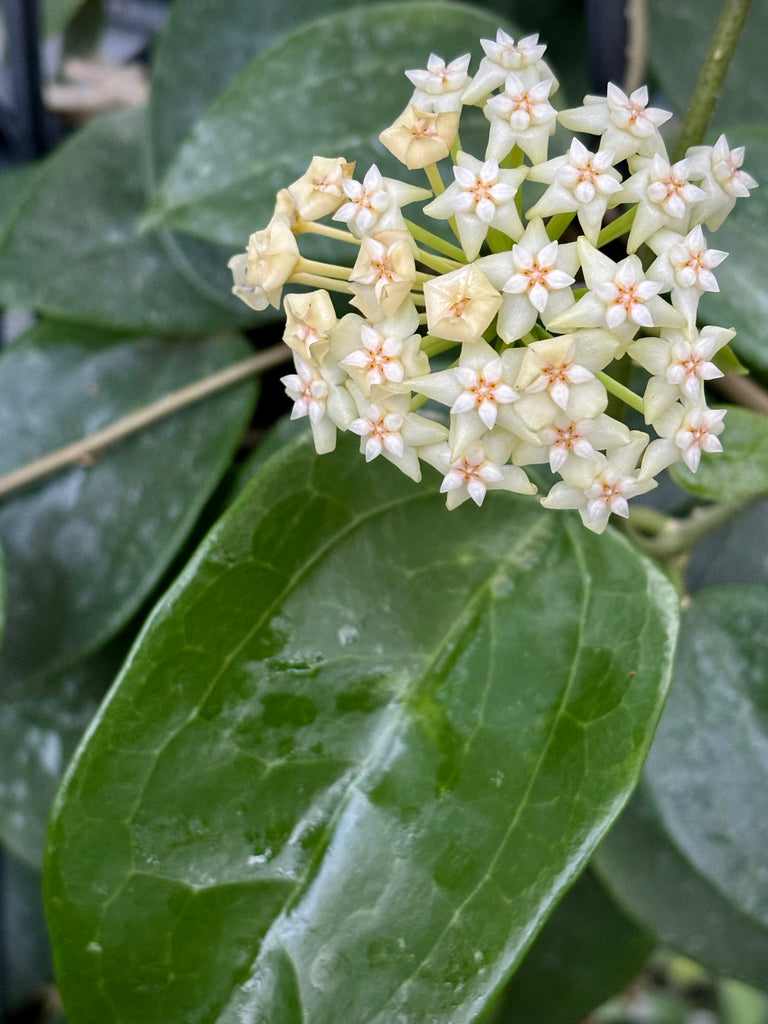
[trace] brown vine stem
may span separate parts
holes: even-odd
[[[727,72],[750,8],[752,0],[726,0],[691,100],[677,144],[675,160],[681,159],[689,147],[697,145],[702,142],[721,93]]]
[[[106,427],[77,441],[22,466],[0,477],[0,497],[8,494],[68,466],[87,461],[114,443],[191,404],[289,360],[291,353],[289,348],[281,343],[229,366],[224,369],[168,394],[136,411],[118,419]]]

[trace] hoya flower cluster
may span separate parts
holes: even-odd
[[[469,77],[469,54],[448,63],[432,54],[425,69],[405,72],[415,91],[401,116],[379,136],[382,144],[409,169],[424,169],[429,189],[382,175],[375,164],[361,172],[343,157],[315,157],[304,175],[278,194],[273,218],[231,262],[236,294],[255,309],[279,305],[287,282],[314,288],[285,296],[285,342],[294,352],[296,372],[283,378],[296,417],[308,416],[318,453],[334,449],[338,429],[358,434],[366,461],[382,456],[417,481],[424,461],[439,470],[449,509],[470,498],[479,506],[490,489],[535,493],[524,467],[546,464],[560,478],[540,501],[548,508],[576,508],[588,528],[600,533],[613,513],[627,517],[629,499],[653,488],[658,472],[679,460],[695,471],[702,453],[719,451],[724,411],[706,407],[704,383],[722,374],[713,361],[734,331],[696,324],[700,294],[719,290],[714,271],[727,254],[710,247],[701,226],[713,231],[756,182],[742,169],[743,149],[730,149],[723,135],[714,146],[694,146],[679,162],[671,163],[658,129],[672,114],[649,106],[647,88],[626,94],[611,84],[605,97],[586,96],[581,107],[557,111],[550,101],[558,86],[536,35],[515,41],[500,29],[495,40],[481,40],[485,55],[474,78]],[[301,256],[296,238],[308,232],[349,242],[350,267],[309,260]],[[485,153],[462,149],[458,122],[466,105],[480,107],[489,127]],[[551,156],[548,147],[557,125],[595,139],[591,149],[574,137],[564,154]],[[616,410],[617,399],[642,413],[650,431],[629,430]],[[627,388],[630,360],[648,372],[641,395]],[[436,230],[406,218],[403,208],[419,203]],[[355,311],[338,316],[329,292],[346,295]],[[447,427],[428,410],[445,406]]]

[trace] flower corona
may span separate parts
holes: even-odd
[[[546,508],[576,509],[587,528],[602,533],[612,514],[628,517],[628,500],[655,487],[657,473],[678,461],[696,471],[702,452],[720,452],[724,411],[706,407],[705,382],[722,375],[716,357],[735,335],[731,329],[696,323],[700,295],[718,290],[715,271],[727,254],[710,246],[701,226],[712,232],[757,182],[742,168],[744,153],[721,136],[714,146],[696,146],[672,164],[659,130],[672,114],[650,106],[645,86],[629,94],[609,84],[606,97],[586,96],[581,107],[557,111],[550,102],[558,86],[536,35],[516,41],[500,29],[495,40],[481,40],[485,56],[473,79],[468,54],[449,61],[431,53],[425,69],[404,72],[415,89],[402,114],[380,134],[380,142],[409,170],[424,170],[427,188],[383,175],[375,164],[359,175],[345,156],[314,157],[306,173],[278,193],[273,218],[231,262],[235,294],[255,309],[280,306],[285,285],[309,286],[313,291],[287,294],[285,342],[293,350],[296,372],[282,378],[297,418],[307,416],[319,454],[334,450],[338,430],[356,433],[366,462],[382,456],[418,482],[423,462],[439,470],[449,509],[469,499],[481,506],[489,489],[534,494],[537,489],[524,468],[544,464],[559,478],[540,500]],[[346,242],[358,250],[349,267],[303,258],[297,240],[307,232]],[[461,148],[459,118],[468,105],[482,108],[489,134],[485,153],[468,153]],[[548,152],[557,125],[597,137],[593,145],[574,138],[563,155]],[[419,203],[441,233],[408,219],[405,207]],[[627,407],[642,415],[647,429],[630,429],[622,419]],[[329,293],[336,292],[355,309],[339,315]],[[628,385],[646,374],[637,392]]]

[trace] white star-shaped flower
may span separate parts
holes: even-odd
[[[417,483],[421,478],[419,451],[424,446],[432,446],[443,442],[448,433],[444,426],[410,411],[410,398],[408,394],[391,394],[380,388],[372,390],[369,402],[354,385],[350,384],[350,389],[358,407],[359,416],[348,423],[348,429],[361,437],[361,452],[369,462],[381,455]]]
[[[297,374],[290,374],[280,378],[294,404],[291,414],[291,420],[308,417],[312,431],[317,454],[324,454],[335,450],[337,427],[346,430],[355,413],[355,406],[347,390],[339,386],[338,373],[331,367],[326,369],[305,361],[296,353],[294,359]]]
[[[518,190],[527,173],[527,167],[500,170],[496,160],[481,161],[464,152],[459,152],[453,170],[455,181],[441,194],[423,209],[427,215],[439,219],[455,218],[460,240],[468,260],[473,260],[478,254],[489,229],[493,227],[513,238],[519,238],[524,230],[514,201]]]
[[[415,87],[412,103],[424,111],[439,112],[460,110],[462,102],[462,95],[469,82],[468,71],[471,55],[465,54],[447,64],[442,58],[434,54],[430,54],[426,70],[406,70],[405,75]]]
[[[575,243],[560,244],[549,239],[542,220],[535,218],[530,221],[518,243],[510,251],[493,254],[478,261],[479,266],[494,286],[502,291],[502,299],[497,322],[497,333],[507,344],[524,337],[532,328],[540,315],[544,326],[574,303],[572,287],[578,267],[578,257]]]
[[[689,160],[685,159],[672,164],[662,155],[656,153],[651,159],[639,157],[630,162],[634,173],[623,185],[621,191],[616,198],[616,203],[637,203],[637,210],[627,242],[627,252],[633,252],[645,241],[661,228],[670,228],[684,234],[688,229],[692,210],[695,204],[706,197],[704,191],[689,180],[696,172]]]
[[[648,269],[648,276],[662,283],[664,291],[671,291],[673,305],[683,313],[691,330],[695,325],[699,299],[702,292],[719,292],[719,285],[712,271],[727,257],[728,252],[708,248],[701,226],[697,224],[686,236],[664,229],[649,238],[646,243],[659,256]]]
[[[637,462],[648,440],[647,435],[638,431],[631,431],[629,442],[615,449],[608,450],[607,455],[597,454],[594,460],[576,460],[566,463],[561,470],[565,480],[555,484],[546,497],[540,500],[544,507],[554,509],[576,509],[586,527],[597,534],[604,532],[612,513],[627,519],[629,515],[628,500],[655,487],[656,481],[649,479],[640,479],[636,469]]]
[[[671,112],[656,108],[648,108],[648,91],[646,86],[639,87],[628,96],[618,87],[609,82],[606,97],[584,96],[584,106],[561,111],[557,119],[569,130],[601,135],[600,148],[613,153],[615,162],[619,162],[630,156],[638,154],[649,157],[656,153],[664,153],[664,144],[657,128],[672,117]]]
[[[709,453],[721,452],[723,448],[718,436],[724,428],[723,419],[727,410],[712,410],[701,404],[677,403],[668,408],[652,424],[659,437],[649,445],[643,461],[641,478],[656,476],[661,470],[679,461],[683,461],[693,473],[697,471],[703,451]]]
[[[521,440],[514,448],[512,461],[519,466],[547,462],[553,472],[559,472],[569,459],[593,459],[599,450],[618,447],[630,442],[630,430],[622,423],[605,414],[601,414],[593,419],[576,420],[559,412],[554,421],[540,431],[536,446]]]
[[[536,490],[523,471],[517,467],[506,464],[512,447],[512,438],[503,431],[496,431],[471,447],[457,459],[452,459],[449,447],[446,443],[422,449],[422,458],[444,474],[440,489],[445,494],[448,509],[454,509],[469,498],[479,506],[483,504],[487,491],[501,489],[523,494],[533,494]]]
[[[481,62],[477,73],[463,93],[463,103],[482,105],[495,90],[504,84],[509,73],[513,72],[527,85],[533,85],[542,80],[552,81],[551,93],[555,92],[558,84],[550,68],[542,59],[547,47],[538,43],[538,34],[522,38],[516,43],[510,35],[499,28],[495,40],[482,39],[481,44],[486,55]]]
[[[592,154],[578,139],[573,139],[568,153],[531,168],[528,175],[530,180],[547,183],[549,187],[534,206],[527,211],[526,217],[547,217],[560,213],[575,212],[586,237],[596,244],[607,205],[621,189],[621,177],[613,167],[614,157],[612,152],[604,149]]]
[[[640,327],[670,326],[682,327],[685,322],[683,315],[659,297],[660,283],[646,278],[639,257],[632,255],[617,263],[598,250],[582,237],[576,242],[588,292],[564,313],[553,319],[549,326],[556,331],[571,331],[578,328],[607,327],[624,345],[634,337]]]
[[[421,338],[417,332],[419,317],[412,303],[405,302],[393,316],[371,325],[356,314],[347,314],[332,332],[331,349],[333,357],[351,376],[364,396],[370,395],[372,387],[386,384],[392,391],[406,391],[411,377],[421,376],[429,371],[428,357],[420,351]]]
[[[607,392],[595,374],[613,359],[618,347],[617,341],[606,331],[580,331],[574,334],[555,337],[534,342],[526,348],[515,387],[521,395],[515,409],[533,431],[539,431],[553,424],[561,411],[574,420],[592,419],[604,411],[607,404]]]
[[[451,412],[450,431],[450,457],[454,459],[487,432],[499,425],[514,434],[532,441],[536,441],[514,410],[513,406],[519,395],[512,385],[519,373],[524,351],[508,349],[500,355],[485,340],[463,344],[458,366],[412,380],[409,385],[413,390],[449,407]]]
[[[510,73],[506,78],[504,92],[489,99],[482,110],[490,123],[489,140],[486,152],[486,160],[503,160],[516,145],[536,164],[546,160],[549,139],[554,133],[556,126],[556,111],[548,101],[553,82],[546,80],[528,86],[517,75]]]
[[[745,150],[741,147],[730,149],[725,135],[721,135],[713,147],[706,146],[692,147],[685,153],[693,173],[703,179],[700,183],[706,194],[704,199],[693,208],[692,219],[696,222],[703,223],[711,230],[716,230],[723,222],[734,206],[737,199],[748,197],[751,189],[758,187],[758,182],[742,168]]]
[[[653,375],[646,390],[644,402],[646,418],[649,422],[657,420],[659,413],[681,398],[693,403],[704,404],[704,381],[720,378],[723,374],[712,361],[713,356],[735,336],[735,331],[715,326],[706,326],[692,337],[680,331],[668,330],[662,332],[660,338],[640,338],[629,347],[628,351],[632,358]]]
[[[333,215],[334,220],[345,222],[352,233],[358,238],[386,230],[406,230],[406,225],[401,213],[401,207],[415,201],[422,201],[432,196],[430,191],[393,179],[383,177],[374,163],[367,172],[362,183],[352,179],[342,179],[342,187],[348,200]]]

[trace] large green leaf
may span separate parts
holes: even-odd
[[[178,254],[155,232],[139,234],[138,225],[145,204],[142,112],[132,111],[98,119],[77,134],[49,158],[15,208],[0,237],[0,303],[34,309],[61,318],[124,330],[199,333],[243,322],[244,306],[230,295],[231,278],[222,257],[217,278],[204,279],[185,256]]]
[[[646,769],[646,779],[666,829],[685,856],[738,907],[768,929],[768,586],[712,588],[696,595],[685,619],[675,673],[675,684]]]
[[[494,36],[499,17],[463,5],[420,2],[374,5],[341,12],[299,29],[247,66],[199,121],[170,166],[153,205],[153,215],[170,226],[236,248],[242,248],[250,233],[270,220],[277,192],[303,173],[314,154],[344,155],[363,171],[374,161],[386,172],[401,178],[404,169],[378,143],[378,133],[389,125],[407,103],[412,90],[403,73],[406,68],[425,66],[430,50],[442,53],[448,59],[471,49],[477,59],[480,37]]]
[[[672,947],[725,975],[739,978],[765,988],[768,957],[768,931],[736,908],[707,878],[703,877],[673,843],[661,824],[646,785],[642,781],[628,806],[601,845],[593,862],[601,879],[628,914],[657,935],[659,942]]]
[[[589,1013],[619,992],[638,974],[655,947],[656,939],[632,920],[620,909],[591,871],[586,871],[568,892],[548,920],[505,990],[493,1020],[495,1024],[576,1024],[586,1018]]]
[[[715,248],[728,251],[730,255],[717,270],[720,293],[703,294],[700,306],[701,315],[708,322],[735,328],[738,333],[732,344],[740,359],[768,377],[768,255],[768,181],[763,176],[763,170],[768,164],[768,129],[764,124],[764,107],[760,122],[753,125],[743,125],[728,129],[728,141],[731,146],[743,145],[747,148],[744,166],[763,184],[746,198],[740,199],[722,226],[714,234],[708,233],[709,243]],[[763,5],[763,10],[768,13],[768,5]],[[768,81],[764,74],[760,81]]]
[[[768,417],[739,407],[727,407],[728,411],[722,436],[723,452],[702,456],[700,466],[695,474],[682,464],[672,467],[671,472],[677,483],[698,496],[718,501],[745,501],[768,492]]]
[[[768,586],[734,586],[708,589],[696,595],[684,618],[673,686],[644,774],[645,797],[613,831],[599,853],[597,865],[616,891],[648,926],[657,928],[661,937],[721,971],[765,987],[768,954],[768,723],[766,698],[768,678]]]
[[[177,150],[207,107],[246,65],[284,34],[317,17],[318,6],[315,0],[295,0],[291,3],[233,3],[229,0],[174,0],[167,26],[154,52],[151,98],[148,113],[151,163],[155,176],[163,175]],[[541,0],[534,11],[524,0],[494,0],[482,6],[498,9],[504,18],[513,17],[525,32],[540,32],[558,68],[558,75],[573,84],[574,103],[586,91],[582,48],[572,46],[573,39],[582,29],[582,13],[577,5],[564,4],[559,0]],[[321,8],[324,14],[350,7],[348,0],[325,0]],[[420,67],[426,53],[440,45],[424,36]],[[199,72],[204,63],[205,75]]]
[[[724,4],[722,0],[676,0],[675,4],[661,0],[650,0],[650,34],[649,61],[653,72],[661,84],[666,97],[680,117],[684,117]],[[715,111],[713,125],[719,131],[727,131],[736,120],[763,121],[768,100],[768,79],[764,72],[765,51],[763,42],[768,35],[768,5],[758,2],[753,5],[726,80],[725,86]]]
[[[561,892],[575,877],[634,786],[664,696],[676,630],[677,600],[664,576],[612,532],[596,539],[568,516],[547,514],[533,502],[494,494],[481,511],[465,506],[448,514],[433,484],[417,487],[387,464],[365,467],[352,444],[321,460],[301,438],[270,459],[208,539],[149,621],[57,797],[47,852],[47,903],[62,993],[72,1023],[236,1021],[275,1023],[472,1021],[505,980]]]
[[[202,507],[228,465],[253,407],[253,384],[245,383],[208,401],[192,406],[114,445],[91,466],[73,466],[5,498],[0,506],[0,536],[5,547],[10,601],[6,640],[0,655],[0,686],[6,695],[28,691],[28,683],[76,662],[122,628],[154,587],[190,531]],[[56,323],[42,323],[0,356],[0,427],[4,441],[0,454],[0,473],[11,470],[99,428],[165,394],[248,354],[244,340],[228,337],[171,342],[157,339],[127,340]]]

